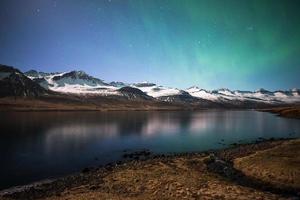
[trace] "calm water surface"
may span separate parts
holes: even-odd
[[[200,151],[211,149],[223,148],[234,142],[249,142],[261,137],[267,138],[290,137],[300,137],[300,121],[295,119],[288,119],[277,117],[271,114],[253,111],[203,111],[199,112],[108,112],[104,113],[96,112],[20,112],[0,113],[0,151],[1,155],[0,176],[0,190],[15,185],[25,184],[42,179],[56,177],[78,171],[87,166],[96,166],[121,159],[124,149],[138,150],[145,148],[157,153],[177,152]],[[220,140],[224,140],[225,145],[219,144]]]

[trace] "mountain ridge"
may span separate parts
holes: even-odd
[[[70,90],[71,93],[93,93],[101,95],[102,93],[106,93],[106,95],[117,95],[118,90],[123,87],[131,87],[136,88],[147,94],[147,95],[160,100],[165,101],[177,101],[174,99],[179,99],[180,103],[185,98],[191,101],[192,97],[205,100],[216,102],[227,102],[235,100],[242,101],[249,101],[270,102],[274,103],[279,102],[300,102],[300,90],[295,88],[288,90],[279,90],[271,91],[261,88],[255,91],[231,90],[227,88],[222,88],[211,90],[204,89],[197,86],[193,86],[183,90],[177,88],[161,86],[154,83],[149,82],[131,83],[126,83],[118,81],[107,83],[101,79],[99,79],[89,75],[83,71],[73,71],[66,73],[47,73],[51,75],[55,74],[54,81],[59,78],[60,74],[63,77],[69,74],[73,73],[79,73],[80,76],[73,75],[73,78],[82,78],[84,75],[84,79],[89,80],[94,80],[96,84],[93,86],[97,87],[101,87],[103,89],[101,91],[91,88],[88,90],[88,86],[91,86],[91,84],[85,84],[87,91],[84,91],[84,87],[78,89]],[[68,89],[67,89],[62,92],[68,92]],[[48,88],[51,90],[56,90],[53,88]],[[44,74],[48,74],[43,72],[38,72]],[[23,74],[28,74],[28,71]],[[40,85],[44,85],[41,82]],[[187,97],[190,95],[191,97]]]
[[[231,90],[227,88],[223,88],[212,90],[208,90],[195,86],[190,87],[184,90],[176,88],[163,86],[148,82],[134,83],[126,83],[118,81],[106,82],[104,80],[91,76],[83,71],[55,72],[42,72],[34,70],[30,70],[24,73],[15,68],[3,65],[0,65],[0,97],[10,96],[31,97],[44,96],[54,94],[60,96],[64,96],[80,98],[84,97],[85,101],[89,101],[93,98],[99,99],[99,98],[122,99],[126,101],[165,102],[169,104],[174,104],[183,106],[202,107],[214,107],[253,108],[271,106],[300,104],[300,90],[295,88],[288,90],[279,90],[271,91],[261,88],[255,91]],[[19,83],[8,78],[13,74],[19,78]]]

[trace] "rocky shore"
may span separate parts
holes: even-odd
[[[123,157],[128,160],[124,162],[112,163],[102,167],[96,168],[85,168],[79,173],[55,180],[30,186],[17,190],[12,190],[2,191],[0,199],[46,199],[50,200],[63,199],[156,199],[300,199],[300,185],[298,180],[300,168],[300,160],[299,156],[300,146],[300,139],[292,140],[280,140],[258,141],[252,144],[240,145],[236,145],[228,149],[198,153],[193,153],[166,155],[154,155],[145,149],[138,152],[129,152],[125,150]],[[272,164],[275,162],[280,163],[275,166],[275,173]],[[284,163],[280,165],[282,158],[286,158]],[[289,181],[278,184],[284,179]],[[281,176],[272,176],[277,173]],[[268,156],[271,160],[265,160]],[[254,158],[258,155],[258,160]],[[279,177],[278,181],[275,177]]]

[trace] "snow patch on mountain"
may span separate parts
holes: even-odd
[[[238,91],[240,90],[232,91],[231,90],[224,88],[220,89],[211,91],[204,90],[194,86],[195,87],[188,88],[186,91],[191,95],[195,97],[212,101],[216,102],[225,101],[253,101],[269,103],[275,103],[286,102],[290,103],[295,102],[300,102],[299,94],[297,90],[287,91],[279,91],[271,92],[269,91],[264,89],[260,89],[254,92],[248,91]]]
[[[59,86],[58,83],[51,87],[49,87],[49,89],[57,92],[68,93],[87,94],[92,94],[111,95],[116,95],[120,94],[116,91],[118,89],[114,87],[106,87],[100,86],[102,87],[94,86],[95,87],[85,84],[72,84],[64,83],[64,85],[63,86]]]
[[[170,96],[177,95],[181,94],[181,90],[180,90],[176,88],[165,87],[161,86],[157,86],[156,84],[150,83],[138,83],[136,84],[132,84],[132,88],[133,87],[137,88],[146,93],[146,94],[155,98],[166,96]]]
[[[213,101],[217,101],[219,98],[218,96],[214,94],[209,91],[207,91],[203,89],[201,89],[195,86],[194,86],[190,88],[189,88],[186,90],[191,96],[199,98]]]
[[[121,82],[115,81],[107,83],[100,79],[91,76],[82,71],[58,72],[52,73],[38,72],[34,70],[30,70],[24,74],[43,87],[50,90],[63,93],[85,94],[110,95],[125,95],[118,89],[125,87],[130,87],[138,89],[150,96],[155,98],[168,100],[169,99],[179,98],[183,101],[189,99],[186,95],[203,100],[208,100],[214,102],[221,103],[225,102],[246,101],[267,103],[271,103],[275,104],[284,102],[289,103],[300,102],[300,90],[295,88],[287,91],[280,91],[280,90],[272,92],[261,88],[256,91],[245,91],[235,90],[233,91],[226,88],[223,88],[215,90],[208,90],[202,89],[196,86],[191,87],[185,90],[181,90],[176,88],[161,86],[157,85],[154,83],[145,82],[129,84]],[[9,72],[0,72],[0,80],[9,76]]]
[[[93,94],[106,95],[104,96],[111,95],[119,95],[118,88],[105,83],[101,80],[88,75],[82,71],[76,71],[57,73],[51,73],[37,72],[33,70],[25,73],[28,77],[37,82],[43,87],[50,90],[63,93],[84,94]]]

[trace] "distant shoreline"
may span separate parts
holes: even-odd
[[[263,109],[259,109],[259,111],[268,112],[276,114],[281,117],[292,118],[300,119],[300,107],[298,106],[294,106],[296,107],[285,107],[271,108]]]
[[[59,111],[66,111],[70,112],[75,111],[136,111],[159,110],[176,110],[191,109],[189,108],[185,108],[180,105],[174,105],[160,102],[138,101],[128,101],[105,98],[105,97],[87,101],[75,98],[63,98],[59,97],[43,98],[15,98],[8,97],[4,98],[0,98],[0,111],[7,111],[36,112]]]
[[[256,107],[230,106],[217,106],[194,105],[155,101],[135,101],[119,100],[106,97],[99,97],[95,99],[83,100],[77,97],[66,97],[56,96],[58,97],[26,98],[18,98],[8,97],[0,98],[0,112],[8,112],[12,111],[17,112],[84,112],[95,111],[99,112],[116,111],[185,111],[216,110],[254,110],[274,113],[284,117],[296,118],[300,118],[300,105],[280,106],[262,106]]]

